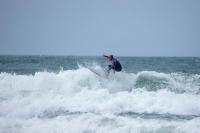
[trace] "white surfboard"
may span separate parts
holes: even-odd
[[[108,78],[108,77],[105,71],[103,70],[99,70],[89,67],[85,67],[87,68],[92,72],[99,76],[104,78]]]

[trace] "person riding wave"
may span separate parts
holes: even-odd
[[[102,55],[107,58],[111,63],[112,64],[108,65],[107,75],[107,77],[112,69],[115,73],[116,70],[116,72],[120,72],[122,69],[122,67],[120,63],[117,59],[112,56],[114,55],[110,55],[106,56],[108,55]]]

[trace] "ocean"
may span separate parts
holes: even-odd
[[[0,133],[200,133],[200,58],[196,57],[116,57],[121,63],[123,68],[122,72],[111,73],[107,79],[99,76],[89,70],[86,66],[90,66],[96,69],[104,70],[110,62],[99,56],[25,56],[3,55],[0,58]]]

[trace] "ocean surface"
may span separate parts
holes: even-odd
[[[123,67],[123,71],[118,73],[111,73],[107,79],[99,76],[90,71],[86,66],[94,67],[92,68],[103,71],[109,63],[109,62],[102,57],[76,56],[8,56],[0,56],[0,133],[200,133],[200,58],[194,57],[117,57]]]

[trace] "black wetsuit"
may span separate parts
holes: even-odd
[[[113,58],[111,61],[112,64],[108,66],[110,71],[112,69],[113,69],[118,72],[120,72],[122,69],[122,67],[120,63],[117,59]]]

